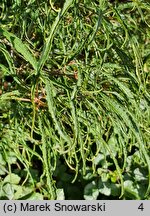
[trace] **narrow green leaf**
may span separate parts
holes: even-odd
[[[0,44],[0,50],[3,54],[8,64],[9,68],[10,69],[7,71],[9,75],[10,74],[15,74],[15,69],[14,64],[12,58],[10,54],[5,48],[5,47]],[[5,66],[1,64],[1,66],[0,66],[2,69],[2,70],[6,72],[7,69],[6,68]]]
[[[71,147],[71,140],[68,135],[64,132],[58,120],[57,119],[55,110],[56,110],[53,99],[52,90],[53,89],[51,81],[46,80],[46,88],[47,96],[48,108],[54,122],[56,130],[57,130],[59,134],[66,142],[70,144]]]
[[[37,69],[37,64],[36,60],[33,55],[29,50],[27,46],[20,40],[22,39],[20,39],[12,33],[9,32],[3,28],[0,28],[0,34],[1,32],[3,36],[7,38],[7,39],[10,43],[11,44],[13,49],[14,49],[23,56],[23,58],[31,64],[36,71]]]
[[[38,72],[39,74],[42,69],[49,55],[49,53],[51,49],[52,43],[54,36],[54,35],[61,20],[64,15],[69,8],[72,4],[74,0],[66,0],[63,7],[61,11],[59,11],[57,16],[51,28],[49,37],[47,38],[42,54],[40,60],[38,64]]]

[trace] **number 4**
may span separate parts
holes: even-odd
[[[138,208],[139,210],[143,211],[144,209],[143,203],[141,203]]]

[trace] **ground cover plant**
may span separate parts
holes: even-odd
[[[117,1],[97,0],[93,1],[85,0],[48,1],[34,0],[1,0],[0,9],[0,135],[0,199],[85,199],[89,200],[96,199],[150,199],[150,82],[150,5],[148,0]]]

